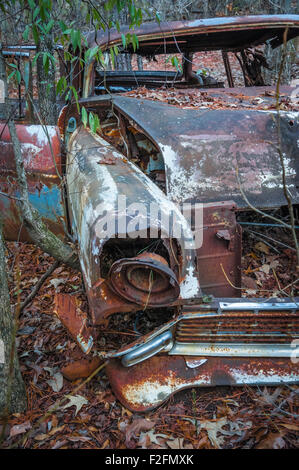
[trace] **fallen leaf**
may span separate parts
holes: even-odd
[[[223,417],[216,421],[207,421],[209,420],[200,421],[200,425],[201,429],[205,429],[207,431],[209,439],[212,445],[217,448],[221,448],[222,445],[224,441],[224,437],[222,436],[218,436],[219,433],[222,433],[223,429],[222,428],[226,425],[228,421],[226,417]]]
[[[24,433],[31,428],[31,425],[29,421],[27,421],[21,424],[15,425],[11,428],[9,438],[16,436],[16,435]]]
[[[55,291],[60,284],[64,284],[66,281],[67,280],[63,279],[54,278],[49,281],[50,286],[51,284],[55,289]]]
[[[242,276],[242,284],[245,288],[252,289],[256,290],[257,289],[257,285],[255,280],[248,276]]]
[[[72,406],[76,406],[76,410],[75,415],[80,411],[82,407],[88,403],[88,400],[84,397],[80,395],[76,395],[74,396],[70,395],[66,395],[67,398],[69,398],[69,403],[68,403],[60,408],[64,409],[68,408]]]
[[[269,254],[269,248],[266,244],[262,242],[259,242],[254,245],[255,249],[265,254]]]
[[[184,438],[174,438],[176,439],[166,441],[167,445],[172,449],[184,449],[183,442],[184,442]]]
[[[210,441],[213,446],[220,449],[224,441],[224,436],[230,436],[236,435],[241,436],[244,429],[249,429],[252,425],[251,421],[244,422],[240,420],[233,421],[229,421],[226,416],[214,421],[203,420],[205,421],[200,421],[200,429],[206,429]],[[223,429],[226,424],[229,428],[229,430]]]
[[[109,439],[106,439],[106,440],[102,446],[101,449],[105,449],[108,445],[109,447]]]
[[[168,435],[162,434],[156,434],[152,429],[147,432],[141,432],[139,437],[138,446],[140,446],[145,449],[145,448],[149,448],[154,444],[159,446],[162,448],[167,448],[164,444],[169,437]]]
[[[290,430],[297,431],[299,431],[299,426],[297,425],[291,424],[287,424],[281,423],[280,425]]]
[[[281,263],[277,260],[274,260],[270,262],[270,267],[274,269],[276,269],[280,264]]]
[[[286,445],[285,441],[280,433],[269,433],[266,437],[260,441],[256,447],[258,449],[281,449],[285,447]]]
[[[149,420],[140,418],[133,421],[130,425],[126,426],[125,431],[126,437],[125,442],[128,448],[129,446],[130,448],[132,438],[137,438],[137,434],[138,434],[142,431],[147,431],[153,428],[155,424],[154,422]]]
[[[265,273],[265,274],[269,274],[271,267],[271,266],[267,264],[263,264],[259,269]]]
[[[57,441],[52,447],[52,449],[58,449],[65,445],[68,442],[65,440],[61,440],[63,441]]]
[[[280,387],[274,389],[272,395],[267,387],[264,387],[263,391],[260,391],[259,394],[259,398],[255,399],[259,404],[264,405],[275,405],[275,403],[280,394],[281,394],[282,390]]]
[[[91,437],[77,436],[70,436],[72,437],[67,437],[67,439],[73,442],[85,442],[91,440]]]
[[[62,389],[63,385],[63,377],[61,373],[59,371],[52,376],[52,379],[48,380],[47,382],[51,387],[54,392],[58,392]]]
[[[63,430],[65,427],[65,425],[61,425],[63,426],[53,428],[48,434],[50,436],[51,436],[58,432]]]
[[[47,434],[37,434],[34,438],[35,440],[40,441],[47,439],[49,437],[51,437]]]
[[[33,333],[36,329],[36,327],[26,326],[18,330],[17,334],[20,335],[29,335]]]

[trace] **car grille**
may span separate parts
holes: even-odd
[[[252,312],[239,312],[223,313],[218,316],[203,316],[199,318],[189,319],[185,319],[177,323],[175,341],[179,343],[236,343],[289,343],[293,340],[299,337],[299,315],[295,312],[264,312],[256,313]]]

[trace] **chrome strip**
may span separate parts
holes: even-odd
[[[294,350],[290,344],[255,344],[233,343],[181,343],[175,342],[173,348],[167,353],[170,355],[201,356],[216,356],[223,357],[221,356],[234,357],[290,357]]]
[[[222,311],[232,310],[235,311],[253,310],[260,311],[265,311],[286,310],[295,310],[299,309],[299,304],[294,302],[260,302],[262,303],[256,302],[251,302],[219,302],[219,306]]]
[[[130,367],[151,357],[162,351],[167,351],[172,348],[173,343],[172,342],[172,334],[170,330],[168,330],[150,341],[140,346],[134,350],[128,353],[122,357],[122,365],[126,367]]]

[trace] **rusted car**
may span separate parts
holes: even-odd
[[[299,203],[298,168],[298,146],[299,112],[293,111],[257,110],[245,104],[215,109],[182,109],[162,103],[110,93],[130,89],[138,85],[154,88],[162,85],[183,89],[185,94],[197,88],[232,104],[239,93],[246,97],[261,96],[266,100],[273,100],[273,88],[264,86],[260,70],[265,61],[252,48],[268,43],[273,47],[281,46],[285,30],[289,41],[299,35],[299,15],[274,16],[238,17],[143,25],[135,31],[139,40],[138,54],[146,56],[182,52],[185,58],[182,73],[174,72],[104,72],[93,62],[82,71],[78,65],[68,69],[80,96],[80,105],[99,118],[100,129],[95,132],[83,125],[76,104],[62,107],[57,127],[48,125],[49,140],[40,126],[28,123],[25,109],[17,127],[28,175],[30,199],[53,231],[61,236],[66,226],[78,243],[79,255],[89,306],[89,317],[81,311],[73,296],[57,293],[54,306],[57,314],[88,358],[109,360],[106,369],[114,394],[130,410],[145,411],[159,405],[173,393],[184,388],[196,386],[295,383],[299,377],[298,360],[293,357],[299,335],[298,298],[250,299],[240,298],[242,233],[236,214],[252,205],[263,210],[286,205],[282,180],[282,168],[278,150],[278,128],[281,133],[281,151],[284,157],[286,185],[294,203]],[[136,315],[153,312],[159,326],[118,349],[102,351],[97,340],[116,313]],[[230,89],[216,79],[205,82],[192,71],[192,52],[221,50]],[[1,191],[16,194],[12,148],[7,128],[3,122],[0,146]],[[26,239],[14,200],[0,196],[0,205],[5,217],[5,234],[8,239]],[[129,29],[87,36],[89,46],[100,45],[104,51],[113,46],[122,47],[122,37]],[[244,73],[245,89],[234,88],[227,52],[237,53]],[[284,86],[279,90],[286,96],[294,96],[295,88]],[[124,53],[133,51],[129,45]]]

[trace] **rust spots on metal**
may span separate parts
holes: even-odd
[[[184,389],[197,386],[240,385],[247,383],[253,385],[263,384],[274,385],[283,382],[293,383],[298,380],[299,364],[293,364],[289,358],[278,359],[274,358],[241,358],[193,357],[192,361],[198,360],[198,367],[190,367],[183,356],[172,356],[160,355],[149,359],[145,362],[128,368],[122,366],[120,361],[114,359],[107,364],[106,372],[114,393],[123,405],[132,411],[142,412],[151,410],[167,400],[172,394]]]
[[[60,135],[58,129],[54,126],[47,126],[48,137],[41,125],[32,125],[16,124],[16,132],[21,144],[21,149],[25,168],[28,173],[41,174],[49,176],[57,176],[57,172],[61,173],[61,152]],[[0,165],[1,172],[15,172],[15,164],[13,148],[8,127],[4,123],[0,123],[0,130],[1,137],[0,146],[0,152],[1,156]]]
[[[193,51],[208,50],[238,50],[243,49],[253,44],[264,44],[268,39],[273,47],[282,43],[284,29],[288,26],[288,40],[298,35],[299,21],[298,15],[257,15],[255,16],[231,17],[203,19],[184,21],[162,22],[158,24],[144,23],[134,30],[138,37],[139,43],[138,54],[145,55],[164,54],[167,47],[167,53],[178,53],[178,43],[181,50]],[[106,31],[90,32],[87,37],[89,47],[100,46],[102,50],[117,45],[122,45],[122,35],[130,32],[129,26],[122,26],[119,31],[112,29]],[[127,47],[128,52],[133,52],[132,46]]]
[[[145,252],[138,256],[133,258],[124,258],[117,261],[112,265],[107,279],[99,278],[88,291],[92,315],[93,323],[98,325],[102,324],[107,325],[108,317],[114,313],[122,313],[135,311],[147,307],[159,307],[172,304],[179,297],[179,285],[175,274],[169,267],[167,261],[161,256],[154,253]]]
[[[88,319],[87,314],[80,309],[77,298],[68,294],[59,293],[55,295],[54,304],[54,311],[63,324],[85,354],[89,353],[93,345],[93,340],[92,329],[88,325]]]
[[[20,141],[22,154],[27,177],[29,200],[34,208],[38,211],[46,225],[57,235],[63,236],[66,223],[63,189],[61,184],[62,166],[61,144],[59,130],[54,126],[47,126],[47,135],[41,125],[16,124],[17,135]],[[29,235],[22,224],[17,201],[19,194],[15,166],[14,154],[8,127],[2,122],[0,128],[1,139],[0,144],[0,190],[9,196],[0,195],[0,209],[3,215],[5,239],[11,240],[30,241]]]
[[[241,228],[236,221],[236,205],[231,201],[223,201],[221,202],[204,204],[203,209],[203,242],[202,247],[197,250],[197,264],[202,291],[206,294],[212,294],[218,297],[236,297],[240,296],[241,278]],[[225,278],[220,263],[221,263],[226,274],[232,282],[231,286]]]
[[[123,114],[138,124],[160,148],[164,162],[168,198],[176,203],[191,202],[199,202],[206,203],[222,201],[234,201],[239,210],[248,206],[240,191],[240,184],[250,202],[257,207],[274,207],[286,204],[281,181],[281,167],[277,151],[274,144],[277,140],[276,112],[246,109],[184,109],[148,100],[141,100],[118,95],[114,100],[114,106]],[[299,201],[298,180],[298,152],[297,137],[299,129],[298,112],[284,112],[280,114],[282,139],[282,151],[285,155],[285,160],[287,185],[295,201]],[[293,125],[288,124],[290,120],[294,121]],[[239,174],[239,182],[237,176],[237,167]]]
[[[102,361],[97,356],[92,358],[86,358],[75,361],[68,364],[61,369],[61,372],[66,379],[72,381],[82,378],[86,378],[90,376],[93,371],[97,369]]]
[[[111,289],[107,280],[103,280],[103,282],[99,283],[97,282],[92,288],[87,291],[92,318],[93,324],[98,325],[108,325],[108,317],[114,313],[119,313],[132,312],[136,310],[140,309],[140,306],[130,302],[126,301],[126,299],[120,297],[116,294]]]
[[[101,156],[101,158],[97,161],[97,165],[98,164],[115,165],[117,160],[116,159],[115,157],[111,156]]]
[[[281,312],[259,312],[258,314],[254,312],[223,312],[221,317],[205,317],[190,319],[188,318],[178,323],[176,331],[176,341],[184,343],[228,342],[247,343],[285,343],[289,344],[292,340],[299,336],[299,320],[298,313],[281,310]]]
[[[175,274],[169,267],[167,261],[161,256],[154,253],[146,252],[134,258],[121,259],[112,265],[109,275],[111,286],[116,293],[127,300],[142,306],[159,307],[171,304],[178,298],[180,291],[178,282]]]

